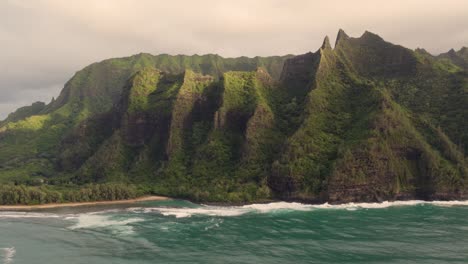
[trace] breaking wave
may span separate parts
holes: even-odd
[[[133,227],[130,225],[133,223],[144,221],[144,219],[138,218],[126,217],[122,218],[116,217],[115,213],[120,212],[117,210],[106,210],[92,213],[70,214],[43,213],[25,212],[0,212],[0,219],[51,219],[51,218],[73,222],[75,223],[67,228],[71,230],[84,229],[93,229],[100,228],[108,230],[115,234],[121,234],[125,235],[134,233]]]
[[[455,206],[468,206],[468,201],[432,201],[411,200],[407,201],[387,201],[379,203],[359,203],[331,204],[327,203],[314,205],[294,202],[277,202],[262,204],[253,204],[241,206],[227,206],[195,205],[190,203],[186,206],[178,207],[169,207],[165,206],[155,207],[134,207],[122,210],[133,213],[157,213],[166,216],[172,216],[178,218],[185,218],[198,215],[205,216],[233,217],[251,213],[261,214],[294,211],[309,211],[322,209],[337,210],[347,210],[352,211],[362,209],[378,209],[401,206],[429,205],[446,207]],[[141,218],[127,218],[121,219],[114,217],[123,209],[112,209],[102,211],[90,213],[74,214],[41,213],[35,212],[0,212],[0,219],[9,218],[58,218],[76,222],[68,229],[103,228],[112,228],[120,232],[132,233],[132,229],[131,224],[145,220]]]
[[[3,258],[3,262],[4,264],[8,264],[13,263],[13,259],[16,253],[16,251],[15,247],[9,247],[7,248],[0,248],[0,252],[2,253]]]
[[[68,228],[73,230],[78,229],[89,229],[102,228],[110,230],[115,234],[121,234],[126,235],[134,233],[133,227],[129,224],[140,222],[145,220],[141,218],[132,218],[118,219],[114,218],[110,215],[97,214],[93,213],[87,214],[81,214],[74,217],[69,217],[66,219],[75,219],[76,223]]]
[[[15,212],[3,211],[5,212],[0,212],[0,219],[5,218],[62,218],[63,216],[64,215],[60,215],[51,213],[44,213],[24,212]]]
[[[409,206],[429,204],[436,206],[468,206],[468,201],[429,201],[412,200],[408,201],[398,201],[375,203],[363,203],[331,204],[328,203],[316,205],[298,203],[294,202],[277,202],[265,204],[255,204],[240,206],[210,206],[206,205],[196,208],[188,208],[184,207],[180,208],[164,207],[140,207],[126,209],[129,211],[136,213],[159,213],[164,216],[173,216],[177,218],[184,218],[197,215],[206,216],[212,216],[229,217],[240,216],[249,213],[268,213],[294,211],[309,211],[321,209],[337,209],[353,211],[360,209],[378,209],[401,206]]]

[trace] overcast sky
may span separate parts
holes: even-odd
[[[0,120],[16,108],[39,100],[49,102],[52,97],[57,95],[64,84],[74,73],[88,64],[108,58],[126,56],[142,52],[178,54],[195,54],[216,53],[227,57],[240,56],[299,54],[319,49],[325,35],[329,35],[333,42],[339,28],[343,28],[350,36],[359,36],[366,30],[376,33],[388,41],[412,48],[422,47],[434,54],[468,45],[468,0],[446,0],[442,1],[428,0],[315,0],[235,0],[231,1],[213,0],[163,0],[0,0]]]

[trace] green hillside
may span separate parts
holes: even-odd
[[[434,56],[421,49],[411,50],[385,41],[377,35],[366,31],[360,38],[352,38],[340,29],[333,49],[327,37],[319,50],[298,56],[242,58],[223,58],[216,55],[173,56],[141,54],[126,58],[112,59],[90,65],[76,74],[65,86],[58,98],[47,105],[37,103],[18,110],[0,124],[0,182],[5,184],[36,185],[53,190],[85,188],[93,189],[94,184],[125,184],[138,187],[138,192],[158,194],[209,202],[249,202],[273,199],[324,202],[377,201],[399,199],[466,199],[468,195],[468,161],[464,154],[468,151],[468,78],[466,48]],[[112,187],[116,193],[124,193],[116,187]]]

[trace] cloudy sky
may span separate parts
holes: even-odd
[[[352,0],[254,0],[199,0],[195,1],[167,0],[162,1],[154,0],[0,0],[0,120],[18,107],[40,100],[48,102],[53,96],[57,96],[64,83],[78,70],[91,63],[112,57],[127,56],[141,52],[179,54],[193,54],[216,53],[227,57],[240,56],[298,54],[317,50],[326,34],[334,39],[338,29],[343,28],[350,36],[360,36],[366,29],[378,34],[387,40],[411,48],[423,47],[435,54],[468,45],[468,0]]]

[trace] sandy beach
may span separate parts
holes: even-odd
[[[171,198],[160,196],[144,196],[137,198],[124,200],[104,201],[87,202],[65,203],[55,203],[35,205],[0,205],[0,211],[4,211],[19,210],[24,211],[40,209],[62,208],[71,207],[91,206],[98,205],[110,205],[127,204],[136,203],[134,202],[153,201],[167,200]]]

